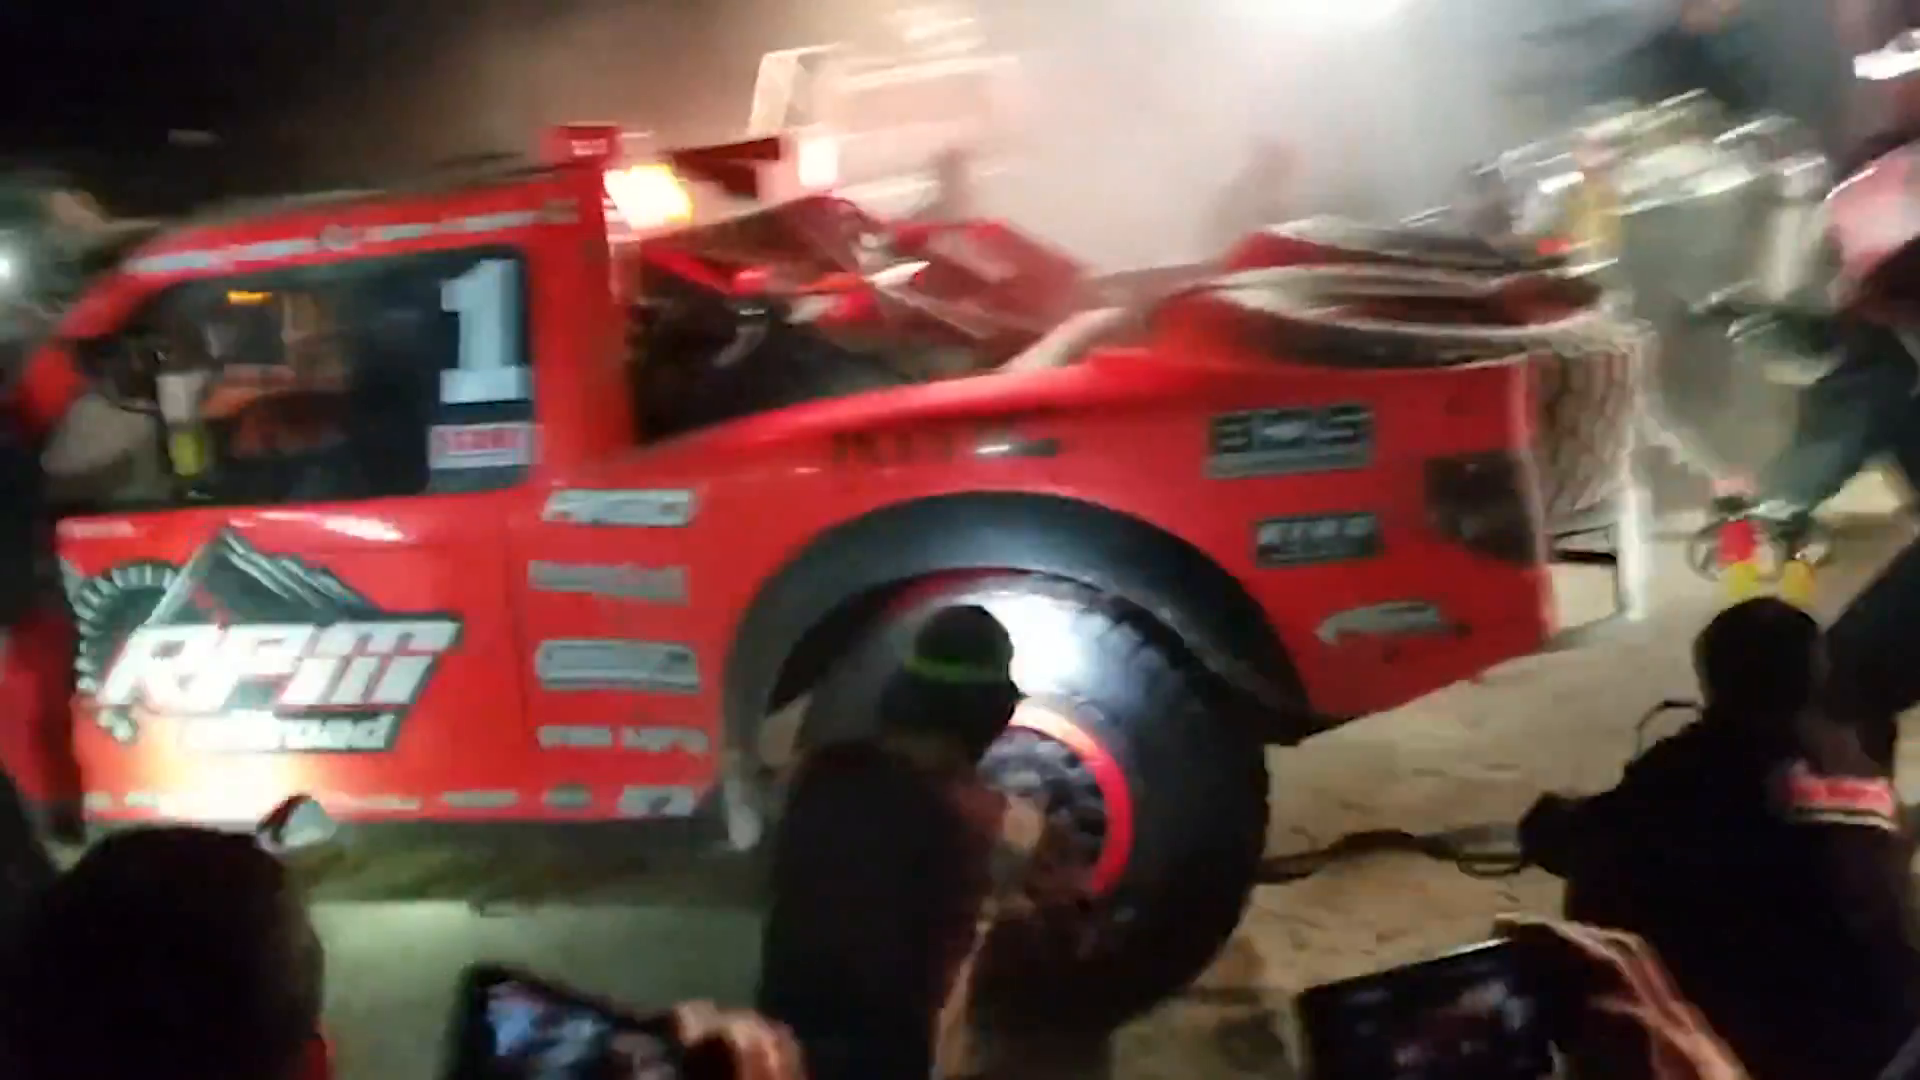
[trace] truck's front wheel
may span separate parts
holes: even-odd
[[[999,618],[1015,641],[1015,679],[1030,698],[983,768],[1002,789],[1036,799],[1080,841],[1096,900],[1086,915],[1005,925],[994,935],[980,968],[980,1001],[1001,1024],[1039,1030],[1111,1028],[1181,990],[1206,967],[1232,934],[1245,908],[1264,849],[1268,783],[1261,747],[1251,732],[1207,704],[1207,677],[1148,620],[1125,613],[1089,591],[1023,577],[960,582],[919,596],[889,619],[878,638],[897,650],[927,613],[948,604],[978,603]]]

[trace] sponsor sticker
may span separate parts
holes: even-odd
[[[691,523],[697,510],[694,492],[682,489],[617,490],[600,489],[564,489],[551,493],[543,509],[543,521],[588,526],[659,528],[685,527]]]
[[[952,463],[966,457],[987,460],[1008,460],[1058,457],[1062,449],[1059,438],[1035,435],[1000,423],[967,427],[942,427],[889,431],[859,431],[838,433],[831,439],[831,461],[837,467],[886,468]]]
[[[587,725],[545,725],[538,728],[536,734],[537,743],[540,749],[569,749],[610,750],[615,746],[616,738],[612,727]]]
[[[534,560],[528,563],[528,584],[536,591],[580,594],[624,600],[678,604],[688,603],[689,594],[687,567],[650,568],[632,564],[604,565]]]
[[[217,535],[181,566],[148,559],[115,566],[95,577],[68,576],[79,637],[75,666],[77,689],[92,702],[95,721],[118,742],[131,744],[153,723],[173,728],[183,748],[196,752],[249,754],[382,752],[392,748],[405,718],[431,684],[441,660],[462,640],[462,620],[439,614],[384,611],[323,569],[296,558],[264,553],[230,530]]]
[[[519,792],[503,789],[489,790],[457,791],[445,792],[440,795],[440,801],[446,806],[459,809],[498,809],[515,805],[519,799]]]
[[[1400,637],[1442,635],[1457,632],[1458,628],[1436,605],[1423,601],[1395,601],[1346,610],[1329,617],[1321,623],[1315,635],[1325,645],[1336,645],[1351,637]]]
[[[647,754],[684,753],[700,757],[707,756],[711,751],[711,740],[707,732],[697,728],[661,726],[657,727],[623,727],[620,732],[620,749]]]
[[[558,749],[607,751],[615,749],[651,755],[677,752],[703,757],[711,753],[711,739],[705,731],[691,727],[615,727],[602,725],[546,725],[537,729],[536,737],[539,747],[544,750]]]
[[[1380,556],[1382,549],[1379,517],[1370,511],[1334,514],[1286,516],[1266,519],[1257,523],[1255,530],[1255,561],[1259,567],[1272,568],[1366,559]]]
[[[337,806],[346,811],[390,814],[417,813],[424,807],[424,800],[416,796],[395,794],[356,795],[344,793],[327,793],[325,797],[329,806]]]
[[[1327,406],[1249,410],[1216,416],[1210,421],[1207,474],[1215,480],[1361,469],[1372,463],[1374,447],[1374,416],[1370,407],[1360,404],[1339,404]]]
[[[536,675],[542,687],[551,691],[620,690],[640,692],[698,693],[701,686],[695,650],[684,644],[614,639],[592,638],[551,640],[540,643],[535,658]]]
[[[1797,761],[1786,770],[1781,784],[1788,819],[1798,823],[1851,825],[1895,831],[1899,830],[1900,810],[1898,797],[1891,783],[1882,778],[1817,774],[1806,761]]]
[[[459,641],[460,623],[452,618],[309,624],[273,624],[142,627],[130,632],[94,697],[98,709],[128,722],[135,707],[176,724],[182,746],[192,751],[242,753],[387,751],[394,745],[401,722],[429,683],[440,658]],[[132,741],[134,730],[127,726],[124,741]]]
[[[590,808],[593,800],[591,789],[585,785],[562,785],[545,791],[542,798],[543,805],[553,809],[578,810]]]
[[[524,467],[533,463],[535,431],[533,424],[526,422],[503,422],[457,425],[436,425],[429,430],[429,467],[433,472]]]
[[[638,819],[659,818],[684,818],[694,815],[698,806],[698,794],[694,789],[682,786],[631,786],[622,789],[617,800],[616,811],[621,817]]]

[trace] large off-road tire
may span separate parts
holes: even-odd
[[[1644,324],[1616,312],[1597,285],[1544,274],[1498,274],[1382,262],[1375,265],[1300,265],[1232,274],[1213,280],[1210,293],[1277,322],[1276,347],[1307,362],[1359,367],[1432,367],[1516,357],[1529,358],[1533,375],[1534,447],[1547,526],[1555,535],[1595,527],[1595,517],[1625,497],[1639,401],[1640,374],[1654,341]]]
[[[1109,1029],[1178,992],[1203,970],[1231,936],[1247,903],[1265,846],[1268,782],[1261,746],[1250,730],[1213,702],[1213,682],[1158,625],[1085,589],[1030,577],[967,580],[916,592],[890,614],[858,655],[860,698],[873,692],[924,617],[948,603],[978,603],[997,615],[1015,639],[1017,680],[1029,697],[1013,729],[988,756],[983,768],[997,785],[1045,804],[1052,818],[1079,838],[1096,899],[1089,912],[1007,925],[991,940],[980,965],[979,1002],[1001,1026],[1045,1031]],[[843,688],[828,715],[865,715]]]

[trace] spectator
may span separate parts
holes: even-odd
[[[978,943],[978,922],[995,889],[996,843],[1003,832],[1020,833],[1028,849],[1039,841],[1035,812],[1008,813],[1009,801],[985,787],[975,771],[980,758],[1006,728],[1021,697],[1010,676],[1012,646],[1005,631],[984,608],[955,606],[936,613],[920,628],[902,665],[880,691],[878,739],[827,744],[806,754],[798,767],[773,849],[772,904],[764,934],[759,1010],[792,1028],[805,1050],[809,1075],[817,1080],[928,1076],[934,1064],[936,1029]],[[1002,859],[1000,881],[1019,872]]]
[[[1521,826],[1522,847],[1543,867],[1567,879],[1568,917],[1639,934],[1661,952],[1681,985],[1762,1080],[1863,1080],[1878,1073],[1920,1018],[1920,958],[1907,931],[1912,889],[1906,869],[1911,853],[1887,774],[1862,747],[1856,731],[1824,714],[1821,687],[1825,664],[1822,634],[1813,618],[1775,598],[1746,601],[1719,615],[1696,640],[1696,659],[1705,701],[1699,721],[1635,759],[1614,789],[1587,798],[1542,797]]]
[[[72,1080],[299,1080],[325,1060],[319,1033],[324,963],[321,947],[302,900],[281,863],[247,836],[172,826],[119,834],[100,843],[49,889],[22,922],[17,959],[7,969],[7,1006],[0,1018],[0,1036],[16,1067],[8,1075]]]

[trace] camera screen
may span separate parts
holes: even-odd
[[[1537,1080],[1553,1072],[1554,1062],[1538,1000],[1510,943],[1495,941],[1414,965],[1312,988],[1301,995],[1298,1006],[1315,1080]]]
[[[647,1024],[532,980],[506,978],[473,988],[467,1008],[475,1014],[465,1018],[468,1034],[465,1063],[455,1072],[463,1078],[494,1080],[672,1080],[679,1076],[679,1048],[664,1019]]]

